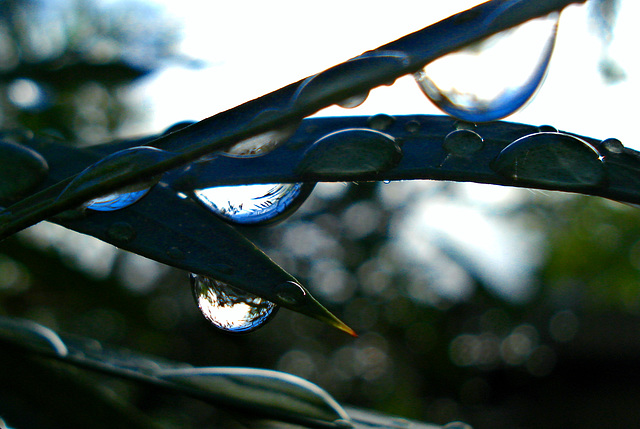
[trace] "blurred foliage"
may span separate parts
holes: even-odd
[[[360,334],[357,340],[284,309],[269,325],[248,336],[230,336],[217,331],[204,321],[193,302],[186,274],[50,224],[40,224],[0,244],[0,314],[31,319],[56,329],[200,366],[250,366],[275,369],[299,375],[323,387],[340,401],[440,424],[455,420],[467,421],[477,428],[598,428],[612,424],[634,426],[638,422],[639,379],[634,363],[640,356],[640,216],[637,209],[594,198],[520,191],[506,203],[479,206],[464,185],[441,183],[409,184],[355,183],[319,186],[312,197],[286,222],[269,228],[244,231]],[[140,112],[127,102],[125,89],[139,78],[160,68],[164,60],[180,57],[174,50],[180,34],[175,24],[147,5],[127,2],[99,6],[83,1],[0,0],[0,122],[3,128],[26,127],[88,144],[111,138],[125,120],[134,120]],[[37,416],[36,401],[48,401],[52,390],[77,393],[49,408],[76,410],[100,392],[108,400],[145,415],[130,420],[165,427],[217,427],[221,412],[199,403],[110,378],[76,373],[66,385],[58,367],[33,362],[33,374],[41,380],[27,395],[29,362],[2,357],[2,380],[23,385],[28,402],[10,401],[14,409]],[[449,236],[410,228],[417,219],[429,223],[425,205],[453,201],[513,230],[508,237],[525,245],[514,258],[530,268],[533,276],[514,280],[514,291],[528,288],[522,299],[498,293],[490,275]],[[47,427],[34,417],[23,421],[24,426]],[[0,415],[12,425],[6,405],[0,402]],[[0,394],[13,396],[18,391],[4,387]],[[91,387],[91,394],[82,393],[81,386]],[[82,426],[70,419],[65,427]]]

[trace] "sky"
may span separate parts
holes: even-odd
[[[442,2],[399,0],[393,3],[361,0],[341,1],[330,0],[305,6],[291,0],[218,2],[204,3],[194,0],[175,1],[155,0],[168,14],[183,25],[182,53],[204,61],[205,67],[195,70],[172,66],[145,81],[134,93],[146,108],[148,121],[137,125],[136,132],[159,131],[176,122],[187,119],[202,119],[306,77],[472,6],[477,2],[465,0]],[[555,50],[546,80],[536,97],[526,108],[509,117],[508,121],[555,125],[559,129],[599,138],[616,137],[628,146],[640,148],[640,141],[634,138],[633,122],[624,119],[635,94],[640,94],[638,68],[632,54],[640,32],[633,17],[640,16],[640,4],[631,0],[622,0],[614,38],[608,48],[609,56],[623,68],[627,79],[615,85],[607,85],[597,70],[605,46],[594,33],[587,5],[571,6],[564,11],[561,17]],[[361,107],[347,110],[332,106],[319,114],[327,115],[390,113],[395,114],[423,113],[428,114],[440,113],[421,93],[412,77],[403,77],[392,86],[375,89]]]
[[[146,121],[124,131],[132,134],[159,132],[179,121],[203,119],[323,70],[474,5],[475,1],[451,0],[446,2],[401,0],[392,3],[366,0],[327,0],[321,3],[305,3],[288,0],[216,2],[155,0],[167,13],[183,25],[182,53],[205,63],[204,68],[169,67],[147,79],[131,93],[148,113]],[[597,138],[616,137],[629,147],[640,149],[640,141],[635,136],[635,122],[629,112],[640,92],[639,68],[634,58],[640,29],[636,22],[640,12],[640,1],[623,0],[612,40],[607,44],[596,34],[588,5],[570,6],[561,15],[555,48],[546,80],[534,99],[523,109],[510,116],[506,120],[537,125],[550,124],[562,130]],[[456,200],[419,197],[397,234],[412,238],[416,244],[445,240],[459,245],[488,278],[494,279],[494,286],[499,294],[518,300],[528,295],[528,276],[540,259],[540,237],[490,214],[492,209],[520,198],[522,190],[468,184],[465,198]],[[402,77],[393,86],[374,89],[361,107],[349,110],[334,106],[321,111],[318,115],[423,114],[441,114],[421,92],[412,77]],[[606,84],[597,67],[605,54],[624,70],[625,79],[615,84]],[[494,65],[499,69],[515,59],[510,54]],[[464,294],[464,290],[447,290],[443,294]]]

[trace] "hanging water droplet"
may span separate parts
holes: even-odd
[[[202,275],[190,274],[193,295],[203,316],[216,327],[227,332],[246,333],[254,330],[266,324],[275,314],[279,307],[274,303],[252,294],[236,288],[226,283]]]
[[[253,224],[271,222],[283,219],[295,211],[306,199],[315,185],[314,184],[294,183],[285,183],[283,184],[262,184],[213,187],[194,191],[195,196],[208,208],[218,215],[227,220],[239,224]]]
[[[420,87],[426,96],[444,112],[461,119],[472,122],[486,122],[506,117],[521,107],[532,97],[543,81],[550,61],[557,34],[558,14],[554,13],[547,16],[529,21],[514,28],[499,33],[462,50],[444,56],[434,61],[414,75]]]

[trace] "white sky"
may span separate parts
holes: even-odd
[[[184,24],[183,52],[189,56],[204,60],[208,65],[205,69],[194,70],[172,67],[148,80],[136,93],[144,100],[149,120],[144,129],[136,128],[136,132],[160,131],[176,122],[187,119],[202,119],[310,75],[416,30],[477,3],[469,0],[452,0],[445,2],[398,0],[393,3],[367,0],[330,0],[319,3],[294,2],[289,0],[214,2],[157,0],[169,14]],[[555,52],[546,82],[532,103],[507,119],[511,121],[553,125],[560,129],[599,138],[616,137],[630,147],[640,147],[634,140],[633,124],[628,113],[633,94],[640,94],[635,45],[640,32],[634,17],[640,16],[640,4],[632,0],[623,0],[610,53],[624,68],[628,79],[616,85],[605,85],[597,70],[603,44],[591,32],[587,6],[571,6],[563,12]],[[326,115],[388,113],[439,113],[420,92],[412,78],[402,78],[394,86],[376,89],[359,109],[346,110],[334,107],[322,113]]]
[[[155,0],[184,25],[183,52],[188,56],[206,61],[207,68],[196,70],[172,67],[149,79],[134,92],[147,109],[148,123],[126,132],[145,133],[158,132],[181,120],[199,120],[272,91],[414,31],[473,5],[475,1],[461,0],[437,1],[397,0],[393,3],[368,0],[326,0],[322,2],[295,2],[290,0],[211,2],[196,0]],[[545,84],[530,105],[505,120],[541,125],[550,124],[559,129],[597,138],[617,137],[627,146],[640,149],[640,140],[635,137],[635,124],[631,111],[637,108],[635,100],[640,94],[639,66],[635,59],[640,32],[637,19],[640,14],[640,1],[623,0],[609,54],[626,72],[626,80],[614,85],[605,85],[598,71],[603,45],[593,33],[587,6],[571,6],[562,13],[555,51]],[[416,200],[415,216],[421,219],[422,229],[407,221],[413,232],[427,240],[434,237],[434,231],[449,233],[453,240],[459,239],[455,219],[466,222],[467,245],[483,244],[477,255],[497,256],[485,266],[504,266],[504,277],[500,283],[512,285],[513,290],[502,290],[507,294],[527,293],[518,287],[527,286],[520,268],[528,251],[515,252],[509,245],[515,236],[490,242],[485,237],[492,227],[495,235],[507,227],[501,219],[489,226],[483,216],[474,225],[463,204],[441,204],[431,201],[429,207]],[[348,110],[332,107],[323,111],[323,115],[365,115],[383,112],[391,114],[441,114],[424,96],[411,76],[398,80],[394,86],[375,89],[361,107]],[[475,203],[481,198],[501,198],[510,192],[507,188],[491,187],[498,197],[474,187]],[[510,257],[500,259],[507,252]]]

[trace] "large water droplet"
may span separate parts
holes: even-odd
[[[191,274],[192,293],[204,317],[219,329],[229,332],[240,333],[246,333],[261,327],[273,317],[279,307],[274,303],[252,294],[236,288],[226,283],[202,275]]]
[[[547,16],[529,21],[517,27],[499,33],[462,50],[444,56],[434,61],[414,75],[420,87],[427,97],[443,111],[455,117],[472,122],[482,122],[495,120],[508,116],[524,105],[534,94],[543,81],[550,61],[557,34],[558,14],[554,13]]]
[[[359,128],[355,128],[337,131],[324,136],[317,141],[305,152],[304,157],[295,170],[300,174],[313,174],[317,176],[351,175],[356,176],[361,174],[383,172],[396,166],[402,157],[402,151],[400,147],[392,136],[375,130]]]
[[[606,175],[602,156],[593,146],[578,137],[561,133],[537,133],[520,138],[506,147],[492,163],[492,167],[495,171],[504,176],[533,185],[538,185],[546,187],[569,187],[573,188],[599,186],[605,181]]]
[[[293,213],[308,196],[313,188],[314,184],[292,183],[282,184],[261,184],[213,187],[194,191],[196,197],[207,207],[222,218],[237,224],[253,224],[271,222],[280,220]]]
[[[292,126],[288,126],[281,129],[268,131],[253,137],[246,139],[235,144],[225,151],[226,154],[237,157],[250,157],[263,155],[273,150],[289,139],[295,132],[298,126],[297,124]]]

